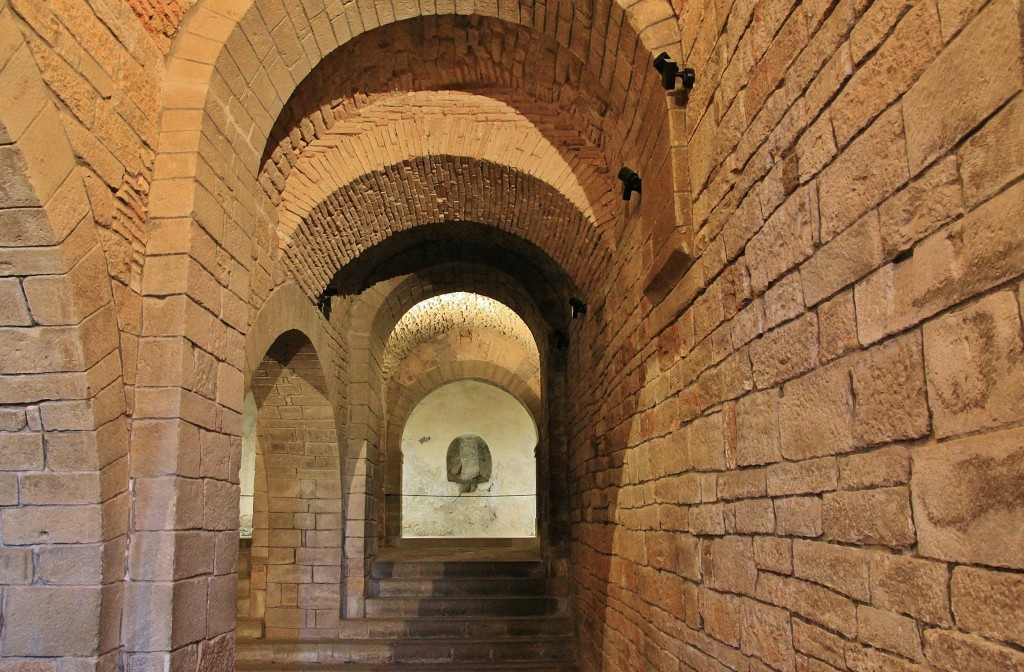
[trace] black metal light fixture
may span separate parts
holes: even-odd
[[[587,304],[578,299],[572,298],[569,302],[572,318],[575,319],[587,313]]]
[[[663,52],[654,59],[653,65],[657,72],[661,75],[663,88],[667,91],[675,90],[676,79],[681,79],[684,89],[688,90],[692,89],[695,83],[695,72],[693,68],[686,68],[680,69],[678,64],[672,60],[667,52]]]
[[[623,183],[623,200],[629,201],[633,192],[642,193],[642,179],[636,172],[628,167],[622,167],[618,173],[618,177]]]
[[[327,286],[320,295],[317,300],[317,307],[326,319],[330,320],[331,306],[331,298],[338,295],[338,290],[332,286]]]
[[[560,350],[567,350],[570,344],[570,341],[567,335],[561,330],[554,330],[551,335],[551,340],[554,347]]]

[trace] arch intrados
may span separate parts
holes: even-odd
[[[298,85],[276,119],[260,161],[261,171],[272,160],[285,175],[290,166],[287,158],[300,154],[313,139],[329,134],[334,126],[355,116],[368,101],[418,91],[451,90],[473,92],[487,91],[488,96],[502,101],[538,122],[554,115],[560,124],[575,127],[573,134],[593,142],[595,151],[602,152],[604,133],[615,130],[623,112],[609,85],[601,83],[601,75],[564,45],[527,25],[510,23],[491,17],[470,17],[458,15],[430,15],[381,26],[346,43],[322,59]],[[420,58],[422,51],[432,51],[423,40],[466,31],[478,39],[478,46],[466,42],[463,54],[446,54],[444,58]],[[504,49],[526,54],[527,61],[522,64],[508,62]],[[393,51],[404,48],[411,50],[398,66]],[[384,73],[382,64],[390,63],[399,70]],[[482,47],[498,43],[497,51]],[[565,88],[578,94],[564,95]]]
[[[411,414],[418,404],[435,391],[447,385],[466,380],[472,380],[488,384],[503,390],[519,402],[530,415],[539,434],[543,436],[543,409],[540,399],[529,388],[528,382],[524,380],[514,372],[490,362],[477,360],[470,360],[466,362],[497,368],[507,373],[511,381],[520,384],[515,386],[486,377],[476,376],[453,377],[434,384],[427,376],[411,386],[404,387],[397,398],[392,398],[389,391],[389,408],[392,412],[392,420],[389,424],[388,446],[399,446],[402,432]]]
[[[473,285],[472,289],[458,289],[450,290],[447,286],[429,280],[425,283],[406,280],[392,289],[376,314],[371,330],[372,336],[386,344],[390,341],[396,327],[404,316],[419,303],[455,291],[463,291],[486,297],[505,305],[523,321],[530,333],[538,352],[542,354],[544,341],[538,338],[546,337],[547,333],[538,323],[539,314],[530,304],[530,297],[522,296],[522,301],[509,301],[509,295],[501,292],[500,286],[484,285]],[[457,278],[452,281],[452,287],[468,287]]]
[[[501,301],[472,292],[463,292],[472,296],[485,298],[498,305],[497,312],[492,314],[490,320],[474,314],[463,320],[445,320],[443,316],[427,324],[418,324],[399,331],[406,317],[429,301],[454,294],[443,292],[433,297],[419,301],[404,313],[389,335],[385,344],[382,370],[385,377],[390,378],[391,374],[397,372],[402,362],[419,347],[439,337],[458,330],[473,330],[481,334],[508,340],[517,344],[536,358],[538,367],[540,363],[540,347],[533,333],[519,314]]]
[[[270,0],[202,0],[189,11],[169,51],[163,96],[160,146],[174,146],[170,151],[196,151],[203,136],[237,138],[250,147],[264,146],[274,124],[297,85],[280,82],[275,86],[268,70],[273,66],[275,75],[289,74],[294,83],[301,82],[325,56],[367,30],[417,16],[438,14],[434,0],[401,4],[396,12],[365,25],[359,10],[365,3],[327,3],[311,17],[305,14],[308,3],[277,3]],[[610,81],[619,62],[631,64],[663,49],[678,57],[680,49],[679,29],[669,0],[614,0],[600,16],[591,16],[592,39],[606,44],[606,50],[589,50],[590,58],[601,59],[601,78]],[[473,0],[458,5],[459,13],[493,17],[544,32],[568,49],[575,22],[575,11],[560,11],[560,4],[571,0],[554,0],[542,9],[525,0],[515,7],[503,2],[477,5]],[[172,217],[191,208],[192,198],[170,198],[183,188],[195,194],[197,184],[188,185],[158,169],[154,176],[152,218]],[[626,93],[654,88],[654,77],[645,63],[631,68]],[[236,152],[238,176],[257,176],[262,150]],[[199,123],[182,130],[180,112],[201,112]],[[200,51],[177,47],[198,41],[205,47]],[[608,40],[610,27],[616,26],[618,40]],[[311,37],[301,44],[296,34]],[[457,13],[453,3],[446,14]],[[219,99],[215,91],[226,92]]]
[[[475,222],[479,228],[469,232],[476,238],[494,238],[482,230],[502,231],[503,240],[521,240],[540,250],[569,279],[572,287],[587,288],[599,280],[613,253],[608,246],[594,243],[594,231],[576,207],[554,188],[532,176],[495,164],[466,157],[424,157],[408,163],[383,167],[338,190],[316,207],[297,229],[290,245],[284,251],[286,262],[309,296],[317,296],[339,271],[370,250],[402,232],[456,222]],[[489,191],[486,185],[502,185],[496,192]]]
[[[462,141],[459,148],[460,155],[507,166],[510,170],[531,175],[566,196],[608,248],[614,245],[608,237],[621,210],[621,201],[606,161],[577,133],[563,130],[550,116],[535,122],[504,102],[479,93],[421,91],[360,106],[351,123],[337,124],[342,132],[325,134],[313,140],[297,158],[282,161],[288,176],[261,179],[271,198],[279,201],[279,231],[284,247],[300,224],[319,205],[339,189],[360,179],[366,168],[351,160],[351,156],[372,156],[383,165],[400,165],[421,157],[440,156],[450,153],[449,130],[457,124]],[[428,105],[437,101],[438,109],[429,112]]]
[[[414,230],[402,240],[396,235],[391,246],[371,249],[361,261],[367,262],[362,269],[351,268],[352,275],[338,275],[334,284],[342,294],[358,294],[362,292],[361,283],[377,286],[393,278],[405,276],[400,282],[388,289],[374,317],[370,332],[375,339],[385,342],[402,316],[417,303],[441,294],[459,291],[475,293],[498,301],[507,306],[526,323],[541,351],[552,329],[567,328],[567,301],[572,292],[557,266],[538,249],[520,245],[514,251],[502,246],[497,249],[517,272],[513,273],[497,265],[486,254],[476,254],[480,249],[469,245],[461,255],[457,245],[434,241],[425,247],[418,246],[430,236],[430,231]],[[464,227],[480,226],[470,223],[440,225],[443,234],[436,238],[456,241],[465,240]],[[497,244],[504,236],[494,236]]]
[[[309,298],[292,282],[286,282],[274,290],[261,306],[248,330],[245,346],[245,363],[243,395],[251,390],[251,383],[253,374],[280,338],[290,331],[296,332],[308,341],[316,353],[322,370],[327,378],[329,368],[323,354],[331,352],[327,339],[327,322],[310,302]]]

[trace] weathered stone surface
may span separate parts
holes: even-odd
[[[857,446],[863,446],[916,438],[925,435],[929,428],[929,416],[925,392],[924,369],[920,332],[913,332],[866,351],[852,360],[851,369],[854,403],[853,435]]]
[[[866,551],[833,544],[800,540],[795,540],[793,546],[793,572],[796,577],[819,583],[860,601],[865,602],[869,600],[869,557]]]
[[[786,201],[765,223],[761,230],[747,245],[746,258],[751,271],[751,284],[755,295],[763,293],[774,280],[796,266],[812,254],[817,237],[818,223],[817,191],[812,187],[800,190],[791,195]]]
[[[840,473],[840,489],[852,490],[900,485],[909,483],[911,462],[909,450],[903,446],[892,446],[869,452],[841,458],[839,463]]]
[[[31,549],[11,548],[9,549],[0,549],[0,581],[5,585],[27,584],[32,582],[34,574],[33,559]]]
[[[953,570],[950,586],[953,613],[959,626],[971,632],[1018,645],[1024,644],[1024,576],[1003,572],[996,572],[978,568],[958,567]]]
[[[5,655],[24,656],[87,656],[96,654],[99,641],[100,591],[99,587],[59,587],[28,586],[7,588],[6,607],[7,613],[19,616],[6,621],[1,641]]]
[[[979,637],[952,631],[936,630],[926,630],[925,635],[925,655],[928,661],[934,668],[943,672],[1024,672],[1024,655],[1018,651],[993,644]]]
[[[881,236],[885,257],[891,258],[910,248],[919,241],[964,212],[964,196],[956,157],[949,157],[939,162],[886,201],[879,207]]]
[[[1024,491],[1019,486],[1024,480],[1024,430],[1013,429],[922,448],[915,451],[911,490],[921,555],[949,561],[1024,569]]]
[[[778,328],[751,344],[750,351],[755,383],[759,389],[766,388],[810,370],[818,363],[818,339],[817,318],[814,313],[808,313]]]
[[[713,470],[721,470],[726,468],[726,446],[724,428],[724,413],[714,413],[696,419],[689,427],[689,435],[688,444],[690,448],[690,459],[695,469],[704,471]]]
[[[906,660],[900,657],[872,648],[856,644],[848,644],[846,648],[846,659],[849,669],[853,672],[929,672],[929,668]]]
[[[913,6],[899,21],[893,31],[866,63],[859,68],[831,107],[837,143],[842,147],[861,129],[866,122],[883,110],[912,84],[938,51],[942,43],[938,13],[933,5],[926,3]],[[900,15],[900,6],[892,1],[874,4],[857,25],[851,36],[851,52],[856,62],[876,39],[867,35],[881,8],[888,7],[893,18]],[[884,33],[888,22],[882,19],[876,29]]]
[[[100,506],[56,506],[9,509],[4,510],[2,516],[2,537],[4,545],[29,545],[43,543],[87,543],[100,541],[102,534],[100,526]]]
[[[778,422],[779,395],[776,389],[745,396],[736,403],[736,441],[737,463],[741,466],[764,464],[780,461],[781,457]]]
[[[813,622],[824,626],[848,637],[856,636],[856,608],[853,601],[824,587],[795,578],[777,576],[772,574],[762,574],[757,587],[757,597],[761,600],[788,609]]]
[[[819,194],[821,214],[822,242],[826,242],[862,216],[866,211],[880,203],[909,179],[906,159],[903,124],[900,105],[896,105],[877,119],[866,131],[852,142],[829,167],[824,170],[819,180]]]
[[[713,588],[730,592],[749,595],[754,595],[757,578],[757,570],[754,562],[752,540],[748,537],[731,536],[712,540],[702,546],[702,558],[703,576],[708,585]]]
[[[913,325],[930,316],[973,295],[1024,273],[1024,245],[1016,234],[1015,215],[1024,210],[1024,184],[1018,184],[988,201],[967,216],[930,236],[915,247],[913,256],[898,263],[884,266],[856,286],[856,299],[858,332],[861,343],[868,344]]]
[[[878,211],[872,210],[817,251],[814,256],[801,266],[800,274],[806,305],[812,306],[845,287],[852,284],[879,266],[884,258]]]
[[[784,386],[779,411],[781,434],[781,453],[788,460],[798,460],[842,453],[852,450],[854,446],[852,431],[853,401],[849,374],[845,367],[836,365],[820,368]]]
[[[804,301],[799,273],[793,272],[781,279],[764,294],[765,329],[769,330],[782,323],[800,315],[804,310]]]
[[[922,656],[922,645],[916,624],[912,619],[866,605],[858,605],[858,639],[874,647],[892,652],[914,660],[920,660]]]
[[[734,528],[737,534],[744,534],[775,533],[776,520],[772,500],[766,499],[739,500],[733,507]]]
[[[759,569],[763,569],[781,574],[791,574],[793,570],[792,541],[775,537],[755,537],[753,544],[755,563]]]
[[[795,650],[824,661],[831,665],[841,667],[845,665],[845,643],[843,639],[828,631],[794,618],[792,623],[794,644]]]
[[[832,540],[861,544],[884,545],[895,548],[910,547],[915,541],[914,526],[911,513],[910,495],[907,488],[887,488],[874,490],[828,493],[823,498],[823,524],[825,537]]]
[[[736,618],[742,611],[743,599],[732,595],[720,593],[712,590],[702,589],[699,593],[700,614],[704,622],[704,629],[710,636],[731,646],[738,647],[740,643],[740,634],[742,630],[742,618]]]
[[[979,204],[1024,172],[1024,142],[1019,131],[1024,123],[1024,100],[1018,97],[985,124],[979,132],[969,138],[960,149],[959,156],[964,188],[964,196],[968,205],[973,206]]]
[[[1024,343],[1021,339],[1020,309],[1013,292],[1002,292],[986,297],[964,308],[938,318],[926,324],[923,331],[928,374],[929,397],[936,436],[943,437],[996,427],[1024,418]]]
[[[948,584],[949,580],[947,567],[943,563],[909,557],[884,553],[873,553],[871,560],[871,597],[874,605],[900,613],[907,614],[924,622],[942,625],[951,625]]]
[[[776,526],[777,534],[784,536],[807,537],[817,537],[821,535],[823,530],[822,517],[822,501],[820,497],[788,497],[775,500]]]
[[[1022,72],[1017,55],[1021,49],[1020,30],[1016,27],[1015,2],[1003,0],[989,6],[939,55],[904,97],[904,114],[907,125],[907,149],[911,173],[915,174],[953,145],[1021,87]],[[954,90],[949,90],[948,81],[961,77],[969,84]]]
[[[744,600],[742,621],[743,625],[741,636],[741,650],[744,654],[753,656],[767,663],[771,668],[779,670],[794,670],[794,654],[789,614],[786,610],[768,606],[753,600]]]
[[[852,290],[848,290],[819,306],[817,311],[819,328],[819,355],[822,362],[828,362],[842,355],[852,351],[858,347],[856,319]]]
[[[833,457],[825,457],[817,459],[793,463],[789,462],[773,465],[768,468],[767,479],[768,492],[770,496],[814,493],[835,490],[838,482],[837,460]]]

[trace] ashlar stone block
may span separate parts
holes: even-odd
[[[6,612],[17,617],[6,619],[0,644],[5,655],[14,656],[87,656],[95,654],[99,641],[100,589],[93,587],[78,587],[20,586],[7,589]]]
[[[969,567],[956,567],[953,572],[951,584],[951,596],[953,612],[960,627],[974,633],[1024,646],[1024,576]]]
[[[925,325],[924,332],[925,359],[927,363],[929,396],[936,436],[946,437],[995,427],[1020,420],[1024,415],[1024,344],[1021,337],[1020,313],[1015,295],[1011,292],[999,292],[971,304],[965,308],[943,316]]]
[[[1017,428],[921,448],[914,452],[911,488],[920,555],[955,562],[1024,569],[1024,466],[1024,429]]]

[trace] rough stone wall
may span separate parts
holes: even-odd
[[[266,516],[257,515],[253,538],[253,584],[265,586],[265,634],[269,638],[336,636],[339,613],[341,573],[341,505],[340,460],[333,408],[327,396],[326,383],[317,353],[307,340],[293,332],[280,338],[252,379],[252,389],[258,405],[257,428],[265,476],[257,475],[257,484],[266,483]]]
[[[665,301],[638,315],[627,277],[586,327],[573,371],[610,370],[587,383],[595,392],[578,406],[573,424],[574,570],[584,669],[977,671],[1022,669],[1021,478],[1021,280],[1022,128],[1021,8],[1019,2],[735,1],[681,6],[684,52],[699,78],[686,109],[698,261]]]
[[[133,632],[121,628],[126,560],[132,577],[144,580],[151,568],[138,564],[140,554],[166,548],[165,540],[142,534],[132,557],[127,554],[127,534],[132,523],[126,412],[133,408],[141,308],[140,296],[145,195],[152,166],[159,78],[163,68],[159,53],[129,11],[118,3],[95,8],[79,2],[38,3],[0,1],[0,138],[1,152],[0,240],[4,286],[5,365],[0,386],[6,420],[0,450],[4,455],[3,616],[0,656],[14,664],[24,656],[67,656],[67,665],[84,668],[116,666],[121,642]],[[140,518],[133,522],[144,530],[153,520]],[[227,444],[210,445],[211,455]]]
[[[578,235],[575,248],[528,230],[560,219],[522,219],[513,206],[473,210],[492,225],[543,242],[589,290],[590,313],[572,329],[568,386],[555,391],[575,404],[569,418],[555,418],[553,445],[571,431],[573,566],[586,669],[1012,670],[1021,668],[1020,360],[1021,10],[1018,0],[847,0],[696,2],[670,9],[662,2],[293,3],[204,0],[177,32],[165,69],[163,54],[183,3],[0,0],[0,148],[4,335],[3,404],[2,500],[3,614],[0,655],[16,659],[28,651],[80,659],[65,664],[110,669],[121,659],[133,667],[230,666],[237,487],[233,473],[250,325],[258,309],[284,281],[272,199],[258,177],[265,140],[302,136],[301,118],[275,137],[277,114],[315,64],[354,35],[422,13],[467,11],[543,31],[569,67],[551,72],[522,68],[526,84],[558,83],[560,93],[545,100],[570,113],[580,90],[615,109],[615,120],[560,118],[601,151],[611,172],[626,162],[647,178],[644,195],[614,213],[624,221],[611,258]],[[370,165],[339,192],[350,209],[362,205],[351,186],[379,185],[397,211],[411,213],[442,196],[463,199],[431,213],[449,216],[503,184],[544,196],[533,201],[590,224],[537,178],[466,157],[449,157],[437,168]],[[644,279],[671,206],[671,190],[680,224],[692,201],[696,264],[664,301],[644,305]],[[661,98],[648,59],[663,47],[676,52],[677,27],[682,31],[681,61],[698,69],[698,84],[684,107]],[[308,298],[322,288],[331,258],[351,258],[361,248],[349,238],[342,255],[293,264]],[[420,183],[457,175],[459,189],[406,191],[402,180]],[[36,638],[70,609],[80,617],[40,647]],[[370,231],[397,231],[376,214],[355,223]],[[592,182],[610,193],[616,186],[610,173]]]

